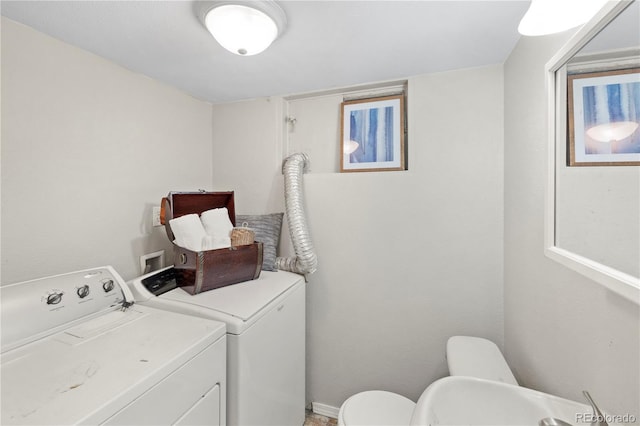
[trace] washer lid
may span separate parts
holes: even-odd
[[[342,418],[346,426],[378,426],[409,425],[416,404],[404,396],[390,392],[377,390],[359,393],[346,400],[342,409]]]
[[[88,320],[68,329],[2,354],[0,379],[3,391],[0,411],[2,424],[101,424],[136,398],[183,365],[199,353],[225,335],[225,325],[219,322],[169,312],[135,304],[126,311],[116,310]]]
[[[170,291],[159,296],[160,299],[174,301],[192,305],[202,308],[211,310],[237,318],[245,322],[249,322],[270,309],[270,304],[276,303],[277,299],[290,288],[303,281],[303,276],[283,271],[272,272],[263,271],[258,279],[244,282],[192,295],[179,288]],[[211,319],[225,320],[212,312]]]

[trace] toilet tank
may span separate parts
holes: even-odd
[[[449,374],[453,376],[468,376],[518,385],[516,380],[501,352],[495,343],[483,338],[467,336],[452,336],[447,343],[446,352]]]

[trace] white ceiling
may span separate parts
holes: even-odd
[[[288,24],[284,34],[265,52],[255,56],[243,57],[227,52],[214,41],[197,16],[203,2],[186,1],[1,1],[2,15],[101,56],[132,70],[174,86],[200,99],[215,103],[275,95],[287,95],[381,81],[402,79],[413,75],[500,63],[504,62],[518,40],[517,26],[529,5],[529,0],[372,1],[368,0],[330,1],[279,1],[287,16]]]

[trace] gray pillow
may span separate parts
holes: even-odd
[[[256,215],[236,215],[236,227],[241,227],[246,222],[248,227],[252,229],[255,233],[255,241],[263,242],[263,259],[262,270],[271,271],[278,271],[275,265],[283,219],[283,213],[272,213],[274,214]]]

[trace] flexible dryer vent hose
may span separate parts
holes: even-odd
[[[277,257],[276,262],[276,268],[283,270],[305,275],[315,272],[317,268],[317,257],[309,233],[305,215],[303,191],[303,173],[309,169],[309,160],[307,155],[302,153],[295,153],[286,158],[283,163],[282,171],[284,175],[285,207],[289,231],[296,257]]]

